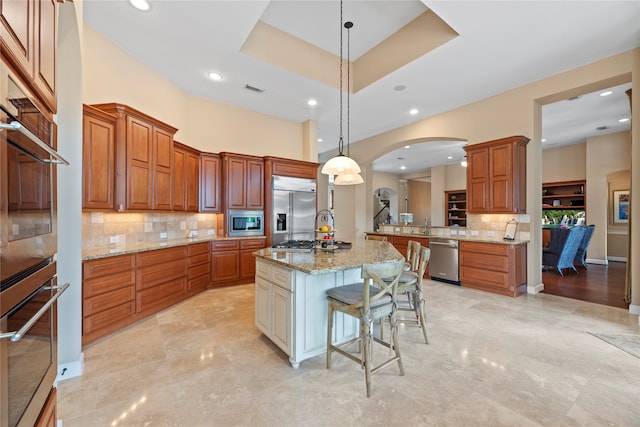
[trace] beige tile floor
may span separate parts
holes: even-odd
[[[326,370],[324,355],[302,362],[298,370],[291,369],[286,356],[254,327],[253,285],[210,290],[85,349],[85,374],[59,383],[58,417],[65,427],[116,426],[464,426],[640,426],[640,360],[588,333],[640,333],[637,317],[624,310],[540,293],[513,299],[426,280],[425,286],[430,344],[424,345],[419,328],[408,324],[399,331],[406,375],[400,378],[396,366],[390,366],[373,377],[373,396],[366,399],[364,375],[359,366],[339,355],[334,355],[332,369]]]

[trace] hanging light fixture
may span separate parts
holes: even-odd
[[[347,100],[346,104],[347,110],[347,158],[350,158],[349,148],[350,146],[350,30],[353,26],[352,22],[348,21],[343,25],[347,30]],[[344,173],[337,176],[334,181],[334,185],[354,185],[363,183],[364,181],[362,177],[359,173]]]
[[[342,0],[340,2],[340,52],[339,107],[340,114],[339,123],[339,128],[338,155],[326,162],[321,171],[323,174],[332,175],[354,174],[358,174],[361,170],[358,164],[351,158],[343,154],[344,143],[343,134],[343,28],[343,4]],[[351,22],[348,28],[354,25]]]

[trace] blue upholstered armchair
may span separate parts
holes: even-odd
[[[579,247],[574,260],[574,264],[579,264],[585,269],[587,269],[587,265],[585,261],[585,257],[587,248],[589,244],[593,234],[595,230],[595,225],[584,226],[585,230],[582,240]]]
[[[551,241],[549,247],[543,249],[543,255],[542,264],[544,266],[556,269],[563,276],[562,270],[566,268],[572,268],[576,273],[578,272],[574,265],[574,261],[587,227],[580,226],[569,228],[555,228],[551,230]]]

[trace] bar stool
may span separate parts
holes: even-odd
[[[415,314],[415,319],[402,318],[398,316],[396,320],[401,323],[414,323],[422,328],[423,336],[426,344],[429,344],[426,327],[426,322],[425,303],[422,290],[422,282],[424,274],[430,258],[430,249],[426,247],[420,247],[418,261],[414,264],[414,268],[410,271],[403,271],[399,278],[398,290],[397,292],[398,296],[403,295],[407,295],[407,303],[398,302],[397,311],[409,311]],[[381,322],[380,329],[382,337],[384,333],[384,322]]]
[[[327,369],[330,369],[332,352],[336,352],[359,364],[364,367],[367,397],[371,395],[371,376],[390,364],[397,362],[402,377],[404,373],[399,346],[396,318],[396,295],[399,278],[402,272],[403,260],[373,264],[366,264],[362,266],[362,276],[363,282],[333,288],[326,291],[328,303],[327,357]],[[333,344],[333,323],[335,311],[341,312],[359,319],[360,326],[359,336],[349,341],[337,344]],[[391,327],[390,342],[373,336],[373,321],[388,317]],[[374,367],[372,357],[372,343],[378,343],[390,349],[390,358]],[[360,344],[360,357],[347,351],[343,348],[356,342]],[[387,282],[383,281],[381,277],[392,278]]]

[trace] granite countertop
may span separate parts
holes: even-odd
[[[453,240],[500,244],[515,245],[524,244],[528,243],[528,240],[507,240],[497,237],[492,237],[492,238],[480,236],[459,235],[441,234],[432,234],[398,233],[368,232],[366,234],[374,235],[411,237],[415,238],[440,239],[449,239]],[[470,231],[464,230],[468,233]]]
[[[111,245],[103,247],[84,249],[82,251],[82,257],[83,261],[127,254],[135,253],[152,250],[162,249],[198,243],[223,240],[267,239],[265,236],[247,236],[243,237],[201,237],[177,239],[161,241]]]
[[[387,262],[405,259],[390,243],[377,241],[356,240],[350,249],[336,249],[332,252],[318,250],[305,252],[268,248],[262,249],[253,253],[257,258],[309,274],[319,274],[335,272],[360,267],[364,264]]]

